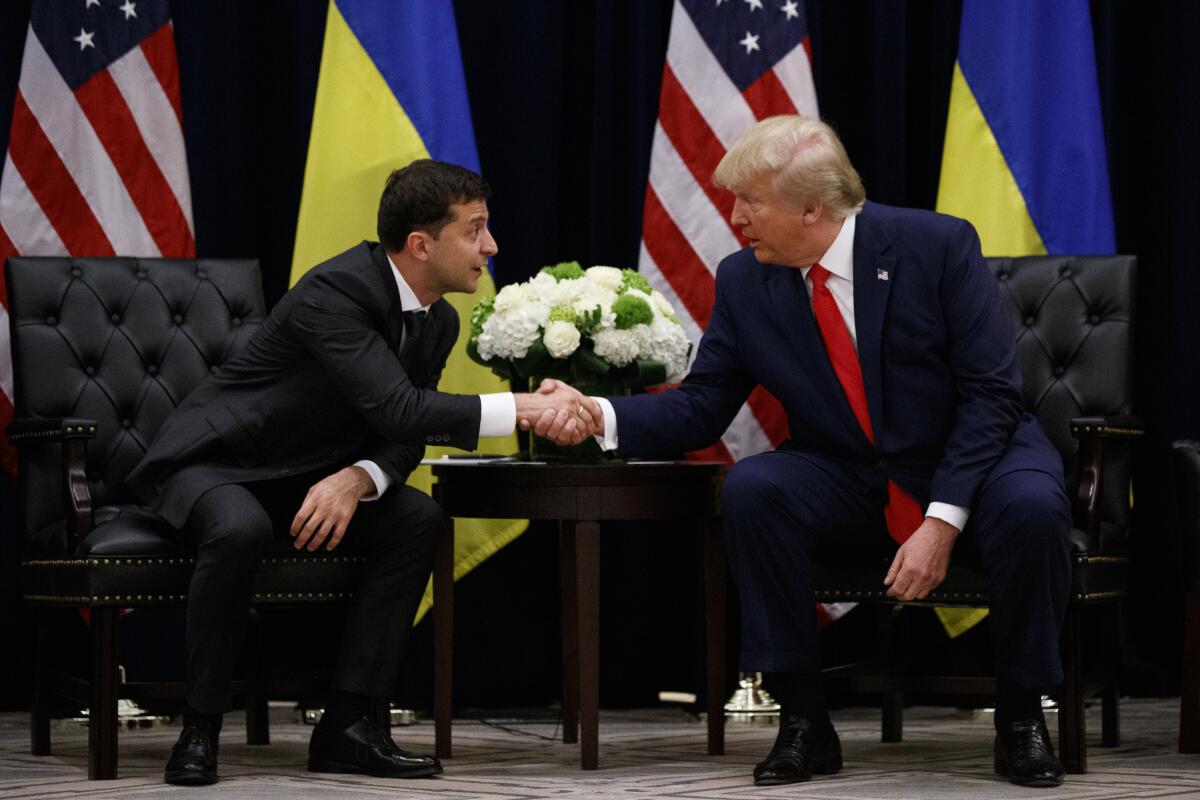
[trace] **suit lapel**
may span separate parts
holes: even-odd
[[[384,247],[380,244],[368,243],[371,253],[372,260],[376,266],[386,299],[386,328],[384,332],[389,346],[393,351],[397,351],[401,342],[401,336],[403,328],[403,316],[399,293],[393,268],[387,257]]]
[[[895,279],[896,258],[884,254],[890,243],[877,227],[869,202],[856,222],[854,249],[854,285],[855,323],[858,353],[873,428],[877,442],[882,428],[881,338],[892,283]]]

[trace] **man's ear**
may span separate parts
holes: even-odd
[[[823,203],[809,202],[804,207],[802,217],[804,224],[809,225],[815,224],[822,217],[824,208]]]
[[[423,231],[411,231],[405,241],[405,248],[413,257],[423,261],[429,260],[430,255],[430,243],[432,239],[429,234]]]

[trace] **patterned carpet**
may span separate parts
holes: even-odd
[[[308,774],[304,770],[309,727],[295,722],[289,709],[273,708],[272,745],[264,747],[245,746],[241,717],[230,714],[222,740],[221,783],[208,788],[169,787],[161,783],[162,768],[179,726],[122,732],[119,781],[86,781],[86,729],[66,723],[52,730],[54,755],[38,759],[28,754],[28,719],[23,714],[0,714],[0,798],[177,798],[285,798],[291,800],[401,796],[408,798],[494,798],[502,800],[529,798],[760,798],[793,797],[856,800],[941,800],[945,798],[1200,798],[1200,757],[1176,754],[1178,700],[1125,700],[1122,704],[1123,746],[1110,750],[1090,748],[1090,773],[1069,778],[1061,789],[1035,790],[1013,786],[991,774],[992,727],[988,714],[936,708],[914,708],[907,711],[904,743],[880,744],[877,710],[848,708],[833,715],[843,743],[846,768],[837,775],[786,787],[756,789],[749,778],[754,763],[764,755],[774,738],[774,726],[729,725],[726,756],[706,757],[703,724],[681,711],[672,709],[608,712],[601,715],[601,769],[586,774],[578,769],[578,748],[550,739],[561,732],[552,720],[537,717],[458,721],[455,725],[455,757],[446,763],[446,774],[432,779],[397,781]],[[400,745],[419,752],[432,752],[433,728],[428,722],[396,729]],[[1088,729],[1099,733],[1098,709],[1092,709]]]

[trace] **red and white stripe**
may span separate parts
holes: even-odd
[[[715,272],[719,261],[742,246],[731,224],[732,196],[713,187],[710,176],[729,146],[757,120],[773,115],[796,113],[817,117],[818,112],[807,39],[743,92],[729,79],[680,2],[674,6],[647,189],[639,270],[674,303],[692,340],[697,342],[710,317],[715,294]],[[786,418],[778,403],[759,386],[737,415],[719,444],[696,455],[733,461],[771,448],[787,437]]]
[[[127,53],[73,92],[55,67],[31,25],[27,33],[9,143],[0,178],[0,262],[9,255],[109,255],[191,257],[196,255],[190,191],[182,127],[178,69],[171,22],[166,23]],[[11,419],[13,392],[6,296],[0,280],[0,428]],[[0,458],[11,471],[16,461],[5,440]]]

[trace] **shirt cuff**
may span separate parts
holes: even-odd
[[[593,437],[600,446],[601,450],[605,452],[616,450],[618,446],[617,431],[617,422],[614,408],[609,400],[603,397],[592,397],[598,403],[602,411],[604,426],[604,434],[597,434]]]
[[[514,395],[510,392],[485,394],[480,395],[481,407],[481,414],[479,436],[506,436],[514,432],[516,424],[516,408]]]
[[[392,479],[374,462],[369,460],[359,460],[352,465],[362,468],[371,479],[375,487],[375,492],[364,496],[360,498],[360,502],[367,502],[376,500],[385,493],[392,483]]]
[[[969,508],[962,507],[940,502],[930,502],[925,516],[939,519],[957,528],[960,532],[964,529],[969,517]]]

